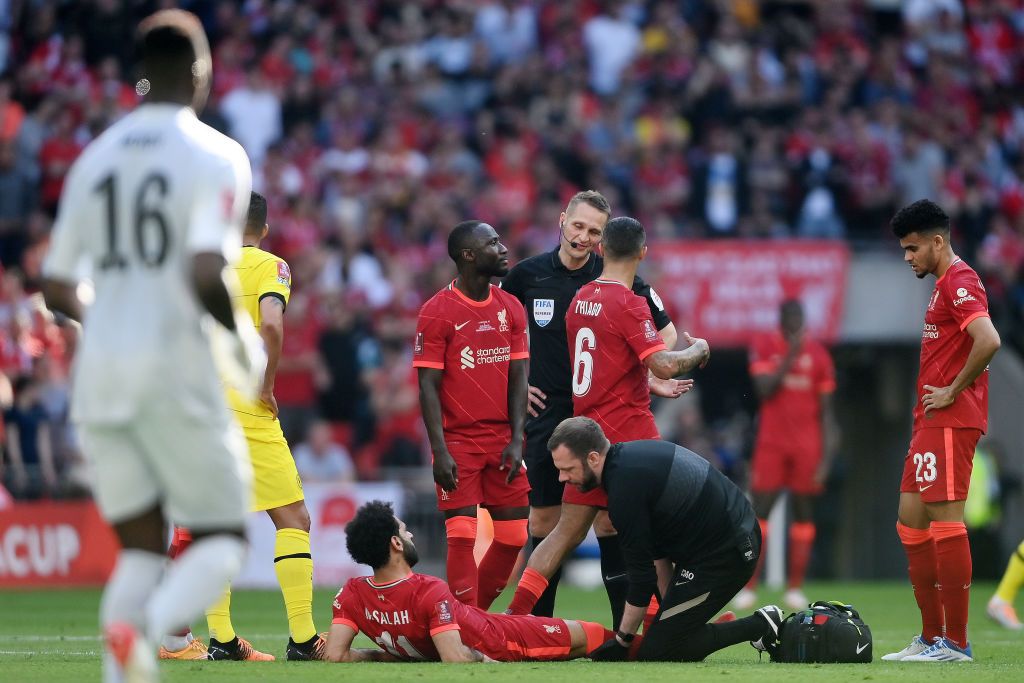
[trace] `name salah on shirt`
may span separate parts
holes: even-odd
[[[410,619],[408,610],[392,611],[385,611],[364,609],[366,619],[384,625],[395,625],[410,624]]]
[[[576,303],[576,307],[575,312],[578,314],[587,316],[596,317],[600,314],[602,307],[602,303],[579,300]]]

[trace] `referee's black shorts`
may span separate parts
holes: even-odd
[[[559,481],[559,473],[553,464],[551,455],[547,448],[547,442],[554,430],[561,421],[573,416],[572,399],[564,400],[549,400],[545,409],[536,417],[529,417],[525,427],[526,442],[524,454],[524,460],[531,489],[529,496],[529,502],[532,507],[547,507],[561,505],[564,484]]]
[[[693,657],[686,646],[687,639],[704,626],[746,585],[756,568],[761,549],[761,536],[759,527],[756,523],[748,535],[735,546],[725,548],[708,556],[677,564],[666,593],[649,631],[638,649],[636,657],[638,661],[695,661],[707,655],[704,651]]]

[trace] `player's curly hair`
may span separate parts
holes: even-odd
[[[893,232],[897,238],[902,239],[911,233],[915,232],[926,234],[942,233],[948,237],[950,229],[950,218],[939,205],[927,199],[921,199],[904,207],[897,212],[890,222]]]
[[[356,562],[368,565],[375,570],[386,565],[390,558],[389,544],[392,537],[399,535],[399,526],[391,503],[373,500],[360,507],[355,516],[345,527],[347,548],[350,555]]]

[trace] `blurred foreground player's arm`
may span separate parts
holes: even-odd
[[[220,373],[227,382],[252,398],[261,388],[267,360],[262,342],[248,313],[233,304],[233,294],[239,290],[237,276],[227,268],[228,263],[237,261],[241,248],[241,232],[232,226],[245,214],[250,195],[248,169],[226,164],[206,180],[220,191],[203,192],[193,209],[187,246],[191,254],[191,283],[201,305],[223,329],[233,334],[224,335],[215,329],[211,330],[211,342]]]
[[[74,221],[67,216],[59,216],[54,226],[47,258],[47,266],[41,287],[45,303],[50,310],[64,315],[79,323],[82,321],[84,306],[80,289],[80,271],[83,255],[87,252],[79,242],[80,231],[74,229]],[[69,172],[65,184],[65,197],[60,206],[59,213],[63,214],[68,206],[80,206],[81,198],[73,195],[80,195],[84,182],[75,178],[80,174],[79,166],[75,165]]]

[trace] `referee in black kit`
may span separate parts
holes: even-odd
[[[784,612],[777,606],[764,606],[748,617],[720,624],[707,623],[747,582],[755,569],[762,544],[755,513],[741,490],[696,453],[666,441],[634,441],[611,445],[596,422],[586,417],[573,417],[560,423],[547,443],[561,480],[585,492],[602,485],[608,493],[608,511],[619,535],[628,575],[628,592],[624,616],[615,636],[592,653],[591,659],[610,661],[626,659],[652,595],[659,588],[653,560],[667,556],[676,566],[663,594],[658,612],[634,654],[637,661],[699,661],[719,649],[748,640],[760,651],[776,643]]]
[[[559,217],[559,248],[522,261],[513,268],[503,281],[502,288],[520,300],[527,312],[530,344],[529,405],[524,460],[530,485],[530,529],[533,549],[553,530],[560,517],[563,486],[552,463],[547,441],[555,427],[563,420],[573,416],[571,364],[564,318],[570,304],[578,289],[600,276],[604,261],[596,252],[611,212],[608,200],[598,192],[590,190],[576,193]],[[625,594],[625,576],[615,531],[608,523],[606,514],[602,511],[593,524],[601,550],[602,577],[612,605],[621,604]],[[655,324],[668,349],[675,348],[677,332],[656,292],[638,276],[633,283],[633,291],[647,300]],[[552,617],[557,586],[561,573],[560,569],[549,580],[549,585],[532,610],[533,615]],[[676,380],[661,380],[651,377],[652,394],[674,398],[682,393]]]

